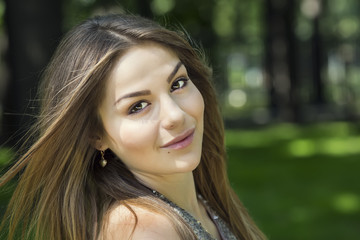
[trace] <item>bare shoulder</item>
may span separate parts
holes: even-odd
[[[113,240],[126,240],[130,239],[135,240],[142,239],[155,240],[180,239],[175,229],[170,220],[166,217],[158,213],[150,212],[152,211],[139,207],[131,206],[132,211],[123,205],[119,205],[111,210],[109,214],[108,221],[106,225],[103,229],[100,239]],[[136,222],[136,218],[133,213],[135,213],[137,217],[137,224]]]

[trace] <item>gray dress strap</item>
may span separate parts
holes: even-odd
[[[202,226],[201,222],[197,220],[189,213],[165,197],[165,196],[154,190],[152,190],[153,194],[168,204],[179,216],[183,218],[185,222],[189,225],[197,237],[198,240],[216,240],[211,234],[207,232],[205,228]],[[202,195],[198,195],[199,200],[201,200],[206,208],[207,212],[216,226],[222,239],[223,240],[238,240],[235,236],[230,230],[227,225],[225,221],[224,221],[217,215],[215,211],[208,206],[207,201],[203,199]]]

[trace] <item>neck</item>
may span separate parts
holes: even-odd
[[[192,172],[187,173],[183,173],[170,176],[160,176],[152,177],[140,175],[136,176],[144,185],[162,194],[171,201],[191,214],[196,218],[200,220],[203,216],[199,201],[198,202],[197,196],[194,179]]]
[[[196,191],[195,184],[192,171],[189,173],[178,174],[174,175],[165,177],[153,176],[152,177],[140,175],[135,175],[139,181],[149,188],[154,190],[163,195],[172,202],[185,210],[189,213],[205,227],[205,229],[217,239],[221,239],[215,225],[209,217],[205,208],[202,204],[200,199],[198,200]]]

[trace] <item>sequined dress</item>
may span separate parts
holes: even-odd
[[[198,240],[217,240],[209,233],[208,233],[198,220],[197,220],[189,213],[165,197],[165,196],[154,190],[152,190],[153,194],[154,194],[165,202],[171,207],[172,207],[177,214],[179,214],[192,229],[197,237]],[[230,230],[227,225],[217,214],[213,209],[208,206],[207,201],[203,199],[202,195],[198,195],[198,197],[203,203],[209,215],[216,226],[222,240],[238,240],[235,236]]]

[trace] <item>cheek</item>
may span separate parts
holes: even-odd
[[[199,91],[199,109],[200,109],[199,111],[201,112],[201,116],[203,117],[205,108],[204,100],[201,94],[200,93]]]
[[[190,95],[193,97],[188,98],[188,106],[191,106],[191,108],[189,108],[189,111],[191,111],[193,116],[195,116],[198,120],[202,120],[204,112],[204,101],[202,96],[200,92],[195,88],[193,94]]]
[[[129,151],[130,150],[144,150],[147,148],[155,146],[156,142],[156,126],[155,128],[156,123],[152,121],[143,121],[123,120],[119,126],[115,135],[118,136],[113,140],[115,140],[115,144],[119,150]]]

